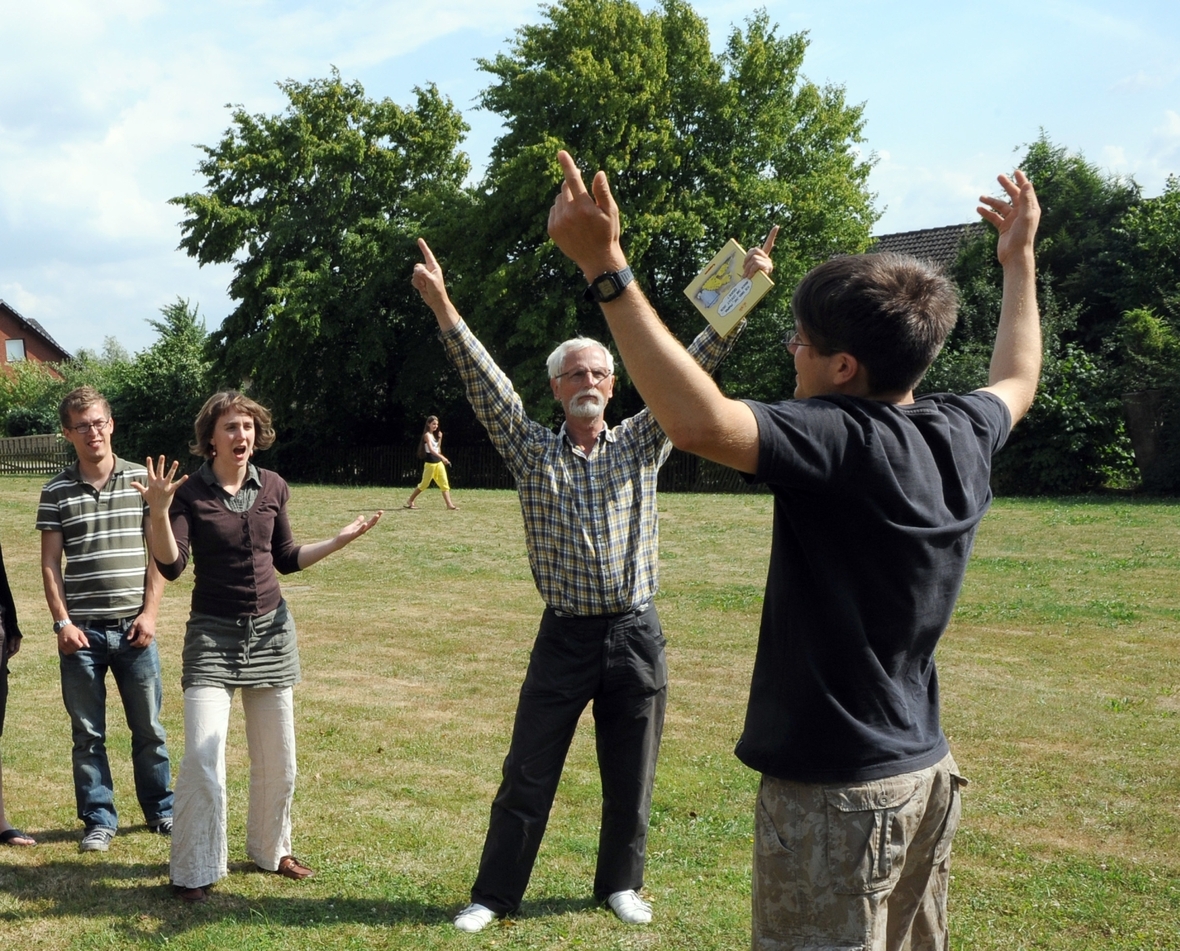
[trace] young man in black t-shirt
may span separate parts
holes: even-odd
[[[798,372],[795,400],[770,405],[728,399],[699,371],[632,282],[619,241],[618,211],[602,171],[588,194],[574,162],[562,151],[566,180],[550,214],[549,233],[595,287],[627,368],[656,419],[676,446],[733,467],[771,488],[775,498],[771,561],[746,723],[736,755],[763,775],[756,812],[753,929],[755,949],[811,948],[944,949],[947,941],[946,900],[950,847],[959,820],[959,776],[940,726],[934,649],[951,616],[979,521],[988,507],[991,457],[1032,403],[1040,371],[1041,345],[1032,248],[1040,211],[1032,185],[1021,172],[999,178],[1008,200],[983,197],[979,211],[999,232],[997,253],[1004,272],[1004,295],[988,386],[964,396],[942,394],[914,399],[913,390],[939,351],[955,320],[955,292],[943,274],[911,258],[888,254],[840,257],[817,267],[802,281],[791,303],[797,327],[785,342]]]

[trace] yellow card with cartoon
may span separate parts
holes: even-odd
[[[726,244],[684,291],[688,297],[720,335],[725,336],[775,284],[760,270],[751,278],[744,278],[742,274],[746,251],[732,238]]]

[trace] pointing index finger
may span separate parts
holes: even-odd
[[[417,241],[420,250],[423,256],[425,262],[429,269],[434,270],[438,267],[437,262],[431,250],[423,238],[419,237]]]
[[[565,149],[557,151],[557,160],[562,167],[565,179],[565,185],[574,197],[586,194],[586,190],[581,173],[572,157]]]
[[[776,223],[771,229],[762,247],[762,251],[769,256],[773,249],[777,235],[780,229]]]

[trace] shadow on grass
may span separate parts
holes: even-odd
[[[0,922],[90,919],[105,920],[109,928],[131,942],[179,934],[221,921],[252,922],[260,925],[310,927],[346,924],[381,926],[393,924],[437,924],[450,921],[453,909],[421,900],[349,895],[245,895],[236,890],[245,883],[237,872],[218,882],[204,904],[188,905],[177,899],[168,880],[168,863],[121,863],[106,861],[104,856],[36,865],[0,866],[0,894],[27,908],[0,912]],[[40,835],[42,841],[73,837],[74,833]],[[304,887],[295,883],[275,882],[278,888],[295,890]],[[263,876],[250,865],[250,876]]]
[[[530,919],[546,917],[554,917],[568,914],[588,911],[596,908],[605,906],[593,897],[572,898],[564,897],[555,897],[523,902],[520,911],[510,918],[517,919]]]

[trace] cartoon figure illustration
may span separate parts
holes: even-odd
[[[695,296],[707,308],[713,307],[726,291],[739,278],[734,269],[736,253],[726,257],[715,270],[705,280]]]

